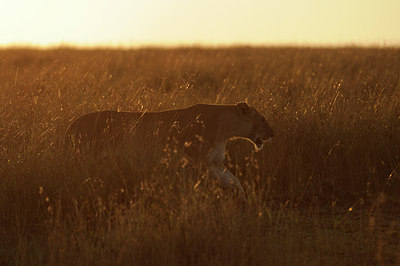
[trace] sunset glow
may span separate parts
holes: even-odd
[[[336,1],[300,0],[254,0],[246,1],[226,0],[216,1],[206,0],[202,1],[162,0],[95,0],[80,0],[60,1],[40,0],[36,1],[22,0],[2,2],[0,10],[0,45],[40,45],[44,46],[66,44],[89,46],[191,45],[195,44],[208,45],[250,44],[257,45],[346,45],[350,44],[361,45],[400,45],[400,17],[397,13],[400,9],[400,0],[354,0],[350,1],[340,0]]]

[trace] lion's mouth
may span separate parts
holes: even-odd
[[[257,148],[260,149],[262,149],[263,145],[263,140],[259,137],[257,138],[256,139],[254,143],[255,143]]]

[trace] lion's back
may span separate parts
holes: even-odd
[[[102,111],[90,113],[80,116],[71,123],[67,130],[65,137],[65,146],[79,147],[85,145],[90,149],[97,149],[107,146],[114,146],[122,144],[134,145],[135,147],[144,146],[165,145],[166,140],[173,141],[181,147],[186,147],[187,149],[200,147],[209,147],[215,143],[218,134],[225,130],[230,130],[225,125],[232,122],[229,115],[233,110],[228,106],[198,104],[187,108],[171,110],[159,112],[132,112]],[[221,116],[225,118],[221,122]]]

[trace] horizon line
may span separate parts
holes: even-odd
[[[335,43],[323,42],[318,43],[316,42],[268,42],[262,43],[240,42],[223,43],[221,42],[216,43],[208,42],[135,42],[102,42],[90,43],[68,42],[59,42],[43,44],[27,42],[11,42],[13,43],[0,44],[0,49],[82,49],[140,49],[155,48],[163,49],[186,48],[211,48],[209,49],[240,47],[263,48],[276,48],[280,47],[297,48],[400,48],[400,42],[385,42],[381,43],[377,42],[339,42]]]

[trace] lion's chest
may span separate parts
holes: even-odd
[[[222,163],[225,158],[225,143],[223,142],[219,143],[217,143],[211,150],[209,154],[209,162],[214,163]]]

